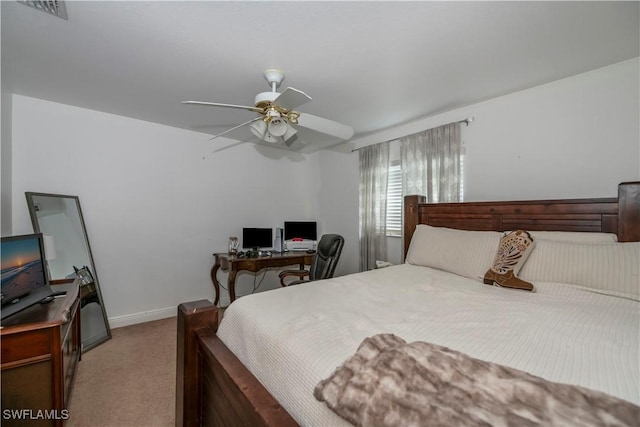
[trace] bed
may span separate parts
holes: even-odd
[[[404,218],[404,264],[244,297],[234,302],[222,316],[219,309],[206,300],[183,303],[178,308],[176,405],[176,426],[208,425],[291,426],[298,425],[352,425],[314,396],[314,388],[337,372],[369,338],[383,336],[451,349],[471,358],[531,374],[546,381],[603,392],[624,403],[640,404],[639,321],[637,249],[640,238],[640,182],[620,183],[617,198],[426,204],[421,196],[406,196]],[[492,261],[502,232],[528,229],[537,245],[518,274],[535,285],[535,293],[483,285],[480,274]],[[586,259],[588,268],[567,269],[566,255],[571,261]],[[625,252],[623,256],[610,258],[609,248]],[[549,263],[562,261],[562,265],[549,268]]]

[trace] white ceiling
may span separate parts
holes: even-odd
[[[181,105],[182,100],[201,100],[252,106],[255,94],[270,90],[261,73],[267,68],[280,68],[287,74],[281,88],[290,86],[302,90],[314,98],[299,110],[354,126],[356,137],[431,115],[639,56],[639,2],[331,2],[211,1],[177,2],[161,1],[123,2],[67,1],[68,20],[62,20],[13,1],[5,0],[1,4],[2,58],[2,84],[5,91],[192,130],[214,134],[252,118],[254,113],[241,110]]]

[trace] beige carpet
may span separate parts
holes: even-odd
[[[82,355],[68,407],[70,418],[65,425],[69,427],[152,427],[173,426],[175,417],[176,329],[176,317],[119,328],[112,330],[112,339]]]

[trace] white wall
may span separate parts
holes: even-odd
[[[274,227],[289,219],[317,219],[315,177],[307,170],[316,160],[274,149],[261,152],[254,145],[246,144],[213,153],[214,149],[229,142],[219,141],[211,142],[208,135],[16,95],[13,99],[13,234],[32,232],[24,192],[29,191],[75,195],[79,196],[108,315],[115,326],[174,314],[179,302],[214,297],[208,271],[213,261],[212,253],[226,251],[228,236],[240,236],[242,227]],[[243,295],[253,290],[253,274],[239,274],[237,293]],[[276,272],[269,272],[260,289],[277,288]],[[229,301],[225,291],[222,302]],[[227,275],[220,274],[225,284]]]
[[[337,151],[325,150],[316,153],[320,167],[317,174],[318,192],[318,212],[323,222],[323,227],[326,232],[340,234],[346,239],[342,254],[336,269],[336,275],[340,275],[352,273],[359,271],[359,197],[358,190],[359,174],[358,155],[352,155],[350,151],[346,153]]]
[[[2,236],[11,235],[12,231],[11,199],[12,195],[12,169],[11,164],[12,152],[11,139],[12,117],[12,95],[2,89],[1,93],[0,112],[0,133],[1,137],[0,148],[0,183],[1,189],[0,212],[0,232]]]
[[[462,138],[466,148],[465,189],[465,201],[489,200],[616,197],[618,182],[640,180],[640,108],[639,59],[631,60],[544,85],[426,118],[352,141],[355,148],[392,139],[474,116],[476,120],[468,127],[462,125]],[[389,261],[399,262],[401,247],[395,239],[390,242]],[[343,188],[345,192],[352,193],[354,188]],[[357,227],[357,221],[353,221],[351,227]]]

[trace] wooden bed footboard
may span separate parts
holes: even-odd
[[[206,299],[182,304],[178,306],[177,333],[176,407],[176,427],[197,426],[299,426],[291,417],[216,335],[217,327],[221,317],[219,309]]]

